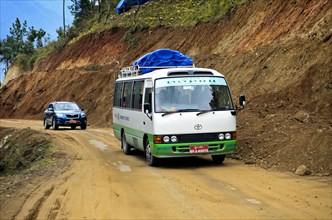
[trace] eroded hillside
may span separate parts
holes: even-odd
[[[227,77],[234,99],[240,94],[245,94],[248,101],[246,109],[238,114],[238,135],[239,141],[238,152],[235,156],[249,163],[255,163],[267,168],[289,171],[293,171],[301,164],[308,166],[313,174],[331,175],[332,138],[331,119],[332,106],[332,2],[327,0],[307,1],[275,1],[255,0],[239,6],[236,10],[219,21],[199,24],[193,27],[172,28],[167,27],[137,31],[133,35],[140,39],[137,47],[133,49],[123,38],[129,31],[124,29],[115,29],[85,36],[75,43],[52,54],[40,62],[31,73],[25,74],[11,81],[1,88],[0,111],[0,118],[19,118],[42,119],[44,109],[50,100],[72,100],[78,102],[86,109],[90,124],[96,126],[112,126],[112,116],[113,83],[120,68],[129,65],[134,60],[146,53],[159,48],[167,48],[178,50],[194,59],[196,66],[213,68],[221,72]]]

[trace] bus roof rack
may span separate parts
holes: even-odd
[[[120,70],[120,76],[119,74],[118,78],[124,78],[137,76],[142,75],[142,73],[141,69],[154,69],[150,71],[152,71],[155,69],[160,69],[177,68],[192,68],[196,67],[193,65],[195,64],[188,66],[133,66],[125,67]]]

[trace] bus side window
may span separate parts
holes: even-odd
[[[134,84],[133,101],[134,102],[133,104],[133,108],[139,110],[143,109],[142,108],[142,98],[143,88],[144,82],[142,81],[135,81]]]
[[[123,83],[116,83],[115,85],[114,98],[113,102],[113,106],[120,107],[122,106],[122,93]]]
[[[122,100],[122,107],[126,108],[126,97],[123,97]]]
[[[126,82],[124,85],[124,89],[123,98],[122,107],[127,108],[131,108],[132,106],[132,88],[133,82]]]
[[[152,89],[150,88],[146,88],[145,91],[144,103],[150,103],[148,104],[152,105]]]

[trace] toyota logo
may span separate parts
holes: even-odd
[[[202,129],[202,125],[200,124],[196,124],[194,127],[195,130],[201,130]]]

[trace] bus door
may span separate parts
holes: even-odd
[[[152,119],[153,111],[152,92],[153,88],[152,81],[151,79],[146,79],[144,83],[144,94],[143,101],[144,99],[143,116],[143,131],[147,134],[152,134],[153,132],[153,121],[152,123],[153,117]]]

